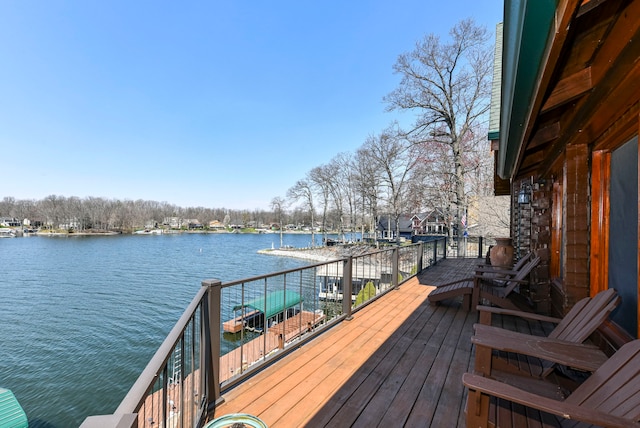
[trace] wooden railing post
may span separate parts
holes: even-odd
[[[423,259],[424,253],[423,255],[424,248],[423,241],[420,241],[418,247],[418,254],[417,267],[416,274],[421,272],[423,269]]]
[[[351,299],[353,290],[352,273],[352,265],[353,261],[352,256],[350,256],[343,260],[343,273],[342,277],[343,285],[342,283],[343,305],[343,313],[348,321],[352,319],[352,299]]]
[[[478,258],[482,258],[484,257],[483,250],[483,237],[481,236],[479,236],[478,241]]]
[[[207,297],[203,306],[203,312],[202,316],[204,351],[202,357],[202,365],[204,372],[203,378],[206,403],[206,411],[209,415],[215,408],[216,403],[220,398],[220,375],[219,370],[220,348],[220,331],[221,326],[220,322],[221,310],[221,281],[216,279],[209,279],[202,281],[202,286],[208,288]]]

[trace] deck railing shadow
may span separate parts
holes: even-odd
[[[201,427],[213,411],[223,392],[340,322],[405,281],[446,257],[446,237],[404,246],[396,246],[358,256],[349,257],[280,272],[224,283],[217,280],[205,280],[197,294],[113,414],[90,416],[81,425],[86,428],[101,427]]]

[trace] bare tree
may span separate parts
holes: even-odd
[[[284,247],[283,246],[283,217],[285,202],[284,198],[280,197],[274,197],[271,202],[271,208],[278,219],[280,236],[280,248]]]
[[[341,230],[344,223],[343,216],[345,215],[344,211],[346,207],[348,218],[348,226],[353,240],[353,232],[355,228],[356,212],[357,208],[356,201],[356,184],[355,167],[352,155],[342,151],[332,159],[331,164],[335,171],[334,177],[336,184],[340,189],[339,195],[342,199],[341,218]],[[344,231],[343,236],[344,239]]]
[[[331,200],[335,209],[335,213],[339,226],[338,231],[343,241],[345,240],[344,229],[344,203],[346,202],[349,191],[347,187],[348,163],[345,153],[340,153],[333,158],[324,168],[323,175],[330,194]]]
[[[288,190],[287,197],[295,201],[302,200],[303,205],[310,215],[311,225],[311,247],[315,246],[315,215],[314,196],[314,192],[310,181],[306,179],[302,179],[297,181],[295,185]]]
[[[0,216],[8,216],[13,218],[17,216],[16,207],[16,201],[14,197],[5,196],[0,203]]]
[[[330,197],[330,187],[328,183],[328,176],[330,173],[327,166],[320,166],[312,169],[309,173],[309,179],[317,191],[321,199],[322,211],[322,230],[323,242],[326,242],[327,215]]]
[[[364,145],[364,149],[369,153],[368,157],[377,171],[386,193],[387,208],[389,213],[395,219],[396,237],[398,240],[400,235],[399,219],[407,205],[407,185],[411,170],[416,166],[419,157],[416,151],[420,146],[410,144],[409,140],[396,133],[393,127],[390,127],[377,136],[369,136]]]
[[[370,219],[369,230],[375,232],[375,225],[374,223],[378,216],[378,202],[381,184],[380,176],[368,150],[364,146],[356,151],[356,159],[354,163],[355,173],[355,184],[357,191],[360,195],[360,200],[362,204],[362,212],[363,216],[362,220],[363,228],[363,238],[364,234],[365,215],[368,214]]]
[[[64,197],[59,196],[55,195],[49,195],[42,200],[40,206],[41,212],[45,220],[47,225],[52,228],[58,226],[62,217],[62,206]]]
[[[384,98],[388,105],[388,110],[411,110],[416,112],[416,120],[412,128],[407,131],[407,136],[417,143],[442,144],[448,148],[448,157],[451,163],[450,169],[458,229],[462,230],[461,220],[466,208],[465,187],[465,176],[467,172],[463,159],[463,142],[471,140],[473,132],[486,117],[489,108],[490,80],[492,63],[491,58],[492,51],[488,45],[489,35],[485,28],[477,25],[470,18],[457,23],[450,32],[450,42],[444,42],[436,35],[432,34],[417,43],[413,51],[400,55],[393,70],[403,78],[397,88]]]

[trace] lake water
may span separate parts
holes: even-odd
[[[257,254],[257,250],[280,246],[280,237],[276,234],[177,234],[167,235],[76,237],[45,237],[35,236],[0,240],[0,386],[11,389],[27,413],[31,427],[61,428],[76,427],[89,415],[112,413],[199,289],[202,280],[212,278],[230,281],[307,265],[308,261]],[[283,244],[298,247],[309,246],[312,235],[285,234]]]

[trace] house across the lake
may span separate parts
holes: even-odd
[[[447,235],[449,228],[444,213],[439,209],[435,209],[428,212],[414,214],[400,215],[397,224],[394,216],[385,215],[379,216],[376,226],[377,238],[385,240],[393,240],[399,237],[410,240],[414,235],[435,235],[442,236]]]
[[[22,224],[19,220],[15,218],[3,217],[4,218],[0,218],[0,226],[9,227],[20,227]]]

